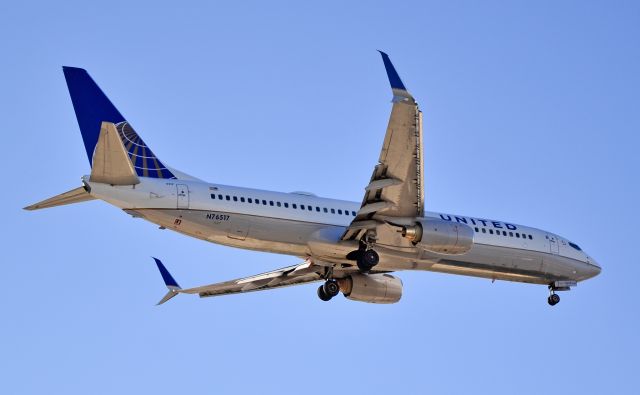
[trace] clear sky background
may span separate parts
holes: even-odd
[[[638,393],[640,272],[638,258],[640,35],[640,7],[637,2],[542,1],[468,2],[247,2],[5,2],[0,3],[0,107],[3,120],[1,164],[4,174],[0,317],[0,392],[8,394],[51,393],[79,394],[150,393],[436,393],[443,394]],[[298,262],[297,258],[239,250],[210,244],[164,230],[97,201],[36,212],[23,212],[23,206],[76,187],[90,169],[60,66],[85,67],[159,157],[172,166],[213,182],[283,191],[306,190],[325,196],[359,201],[377,160],[390,110],[391,92],[377,48],[387,51],[424,112],[426,209],[504,220],[550,230],[575,241],[604,266],[601,275],[562,295],[562,303],[550,309],[545,287],[423,272],[400,273],[406,289],[400,304],[384,306],[352,302],[340,297],[326,304],[317,298],[315,285],[212,299],[181,296],[160,307],[153,306],[166,291],[150,255],[161,257],[182,286],[195,286],[258,273]]]

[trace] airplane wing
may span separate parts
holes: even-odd
[[[309,260],[305,260],[303,263],[248,277],[197,287],[186,289],[182,289],[171,275],[163,264],[159,259],[155,258],[154,259],[169,291],[158,304],[162,304],[180,293],[191,294],[197,294],[201,297],[210,297],[231,294],[251,292],[303,284],[320,281],[324,281],[326,267],[315,265]]]
[[[399,223],[405,218],[423,216],[424,209],[422,138],[422,115],[413,97],[406,89],[387,54],[380,51],[393,93],[392,108],[384,141],[378,163],[375,167],[370,181],[366,188],[361,207],[349,227],[342,236],[342,240],[360,240],[367,231],[386,223]]]

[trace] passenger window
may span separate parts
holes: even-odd
[[[233,201],[237,202],[238,200],[237,196],[233,196]]]
[[[528,237],[531,241],[533,239],[532,236],[533,235],[528,235]]]
[[[345,215],[349,215],[349,211],[347,210],[345,210],[344,213]]]
[[[272,206],[274,206],[274,202],[273,201],[269,201],[269,205]]]
[[[289,205],[286,201],[284,204],[285,209],[286,208],[290,207],[289,206]]]
[[[267,205],[267,201],[266,200],[262,200],[262,204],[265,205]]]
[[[331,208],[331,213],[334,214],[335,214],[335,209]]]
[[[512,237],[513,237],[513,232],[509,232],[509,236]]]
[[[328,213],[328,209],[325,207],[324,206],[323,211],[326,213]]]
[[[489,232],[491,234],[493,234],[494,233],[492,229],[490,229]]]
[[[342,214],[342,210],[340,209],[338,209],[338,214]]]
[[[223,196],[220,194],[219,193],[218,198],[219,200],[223,200]]]
[[[240,201],[244,203],[245,202],[245,198],[243,196],[242,198],[241,196]]]
[[[303,210],[305,210],[305,206],[304,205],[300,205],[300,209]]]
[[[320,207],[316,206],[316,211],[319,212],[320,212]]]
[[[278,201],[276,204],[277,204],[277,207],[281,207],[281,202]]]
[[[502,231],[504,237],[505,235],[506,237],[507,233],[506,231]]]
[[[297,204],[293,203],[292,206],[293,209],[297,209]]]
[[[230,200],[230,196],[228,195],[226,195],[226,200],[229,201]]]
[[[252,198],[247,198],[248,202],[249,203],[253,203]]]
[[[516,233],[516,237],[519,238],[520,238],[520,234],[518,233]]]
[[[313,211],[313,210],[312,206],[310,206],[308,205],[307,207],[309,211]]]
[[[259,199],[255,199],[255,203],[259,205],[260,204],[260,200]]]
[[[479,232],[479,228],[477,227],[475,227],[475,232]]]
[[[484,228],[480,229],[482,230],[482,233],[486,233],[486,229]]]
[[[211,194],[211,199],[215,199],[215,194]]]
[[[353,217],[354,216],[355,217],[356,216],[356,212],[355,211],[351,211]]]

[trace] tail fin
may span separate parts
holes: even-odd
[[[177,178],[172,172],[166,168],[147,146],[117,109],[84,69],[72,67],[63,67],[63,70],[90,164],[93,165],[94,153],[100,133],[102,122],[109,122],[115,124],[119,135],[138,176],[156,178]]]

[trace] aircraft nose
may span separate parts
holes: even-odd
[[[589,257],[587,257],[586,267],[584,270],[586,279],[587,278],[591,278],[596,276],[600,274],[601,272],[601,266],[593,259]]]

